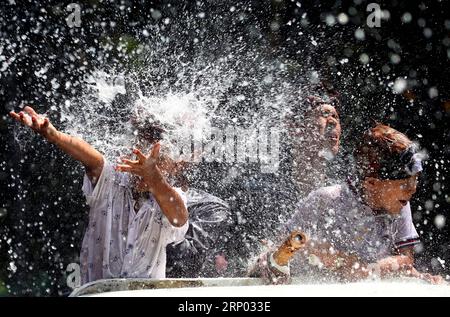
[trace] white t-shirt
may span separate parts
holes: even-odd
[[[188,228],[188,221],[181,227],[174,227],[165,216],[152,195],[144,202],[139,211],[135,213],[129,174],[115,171],[112,164],[105,159],[102,172],[94,188],[88,177],[84,175],[83,191],[90,207],[89,218],[89,224],[83,240],[80,258],[81,266],[82,284],[99,279],[122,277],[145,278],[164,278],[166,265],[166,245],[175,242],[182,241]],[[175,189],[186,206],[186,196],[180,188]]]
[[[321,188],[312,192],[302,201],[298,205],[295,213],[285,228],[289,232],[296,229],[306,232],[312,240],[329,243],[334,249],[348,253],[357,255],[360,259],[369,263],[391,255],[394,248],[419,242],[417,232],[412,222],[411,211],[409,203],[402,209],[400,214],[396,217],[388,215],[374,215],[373,211],[366,205],[362,203],[357,194],[352,191],[345,183]],[[297,266],[292,264],[291,269]]]

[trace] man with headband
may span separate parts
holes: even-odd
[[[294,107],[291,114],[287,118],[289,150],[289,166],[288,170],[294,184],[299,195],[303,197],[310,193],[312,190],[330,183],[327,177],[327,172],[330,163],[339,152],[341,135],[341,125],[338,111],[339,101],[336,97],[329,97],[325,95],[317,96],[312,95],[306,97],[304,102],[300,105],[307,109],[300,111]]]
[[[310,239],[305,247],[296,254],[287,270],[293,276],[300,276],[323,280],[351,281],[373,277],[383,278],[401,275],[411,276],[427,280],[432,283],[442,283],[442,277],[418,273],[413,267],[414,261],[411,246],[419,242],[417,233],[412,222],[409,201],[416,190],[418,176],[422,170],[421,155],[414,144],[403,134],[383,124],[379,124],[366,132],[355,152],[356,166],[356,178],[343,184],[325,187],[314,191],[298,204],[295,214],[284,228],[282,238],[294,230],[304,231]],[[275,266],[261,262],[262,271]],[[277,272],[276,276],[283,276],[283,272]]]

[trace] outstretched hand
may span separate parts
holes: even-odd
[[[37,114],[33,108],[29,106],[25,106],[24,111],[21,111],[17,114],[16,112],[12,111],[9,113],[12,118],[26,126],[27,126],[34,130],[34,131],[50,141],[51,141],[56,137],[57,131],[55,127],[50,123],[49,119],[41,115]]]
[[[438,285],[447,284],[447,283],[443,277],[438,275],[434,275],[427,273],[422,273],[418,271],[414,268],[411,269],[404,275],[417,278],[425,281],[431,284]]]
[[[161,171],[157,165],[159,159],[160,147],[160,143],[158,142],[153,145],[153,146],[149,154],[145,155],[138,149],[134,149],[133,152],[136,156],[137,160],[121,159],[123,163],[116,166],[116,170],[122,172],[127,172],[141,177],[145,180],[147,184],[151,184],[158,179],[162,177]]]

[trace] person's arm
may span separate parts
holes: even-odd
[[[171,224],[176,227],[181,227],[188,221],[188,213],[185,205],[181,197],[176,191],[165,179],[161,171],[157,165],[160,148],[160,143],[155,143],[149,155],[145,155],[138,149],[133,150],[133,153],[137,156],[138,160],[122,159],[123,163],[116,166],[117,171],[128,172],[136,175],[142,177],[143,180],[148,190],[152,193],[165,216],[166,216]]]
[[[306,247],[307,255],[316,257],[319,260],[321,265],[328,270],[336,272],[342,278],[348,281],[355,281],[369,277],[370,271],[368,268],[369,265],[360,260],[356,255],[343,252],[332,248],[331,243],[321,243],[315,240],[310,240]]]
[[[396,276],[404,275],[408,275],[413,269],[413,260],[410,256],[406,255],[396,255],[392,256],[389,256],[385,258],[378,260],[376,263],[369,265],[370,270],[369,271],[377,275],[381,278],[386,278]]]
[[[355,281],[365,279],[371,276],[376,276],[382,279],[385,278],[400,276],[413,277],[426,281],[432,284],[441,284],[445,281],[441,276],[418,272],[414,267],[413,254],[413,248],[404,248],[404,254],[395,255],[384,258],[374,263],[365,263],[353,255],[346,254],[337,250],[332,253],[326,251],[330,247],[316,245],[314,249],[308,248],[309,253],[316,255],[327,269],[337,272],[343,278],[349,281]]]
[[[388,257],[374,263],[368,263],[359,258],[356,254],[347,253],[336,249],[328,242],[320,242],[316,240],[310,240],[306,245],[306,253],[311,257],[315,257],[318,264],[322,265],[326,269],[337,273],[339,277],[347,281],[355,281],[368,278],[373,275],[383,278],[396,274],[398,274],[412,268],[412,260],[406,256],[401,255]]]
[[[434,284],[440,284],[444,283],[444,278],[438,275],[434,275],[427,273],[422,273],[418,271],[413,265],[413,259],[411,253],[412,250],[405,250],[406,255],[401,255],[391,256],[383,259],[377,262],[374,268],[378,275],[382,278],[390,277],[395,276],[401,276],[412,277],[423,280],[429,283]]]
[[[413,245],[409,245],[398,249],[397,251],[400,255],[408,257],[411,260],[412,266],[409,271],[410,272],[407,272],[409,276],[418,278],[424,280],[425,280],[432,284],[440,284],[444,283],[444,278],[438,275],[431,275],[433,274],[419,272],[414,266],[414,247]]]
[[[12,118],[35,131],[50,142],[54,144],[67,154],[84,165],[88,177],[95,183],[101,173],[103,166],[103,158],[102,154],[85,141],[80,138],[71,136],[59,131],[50,123],[49,119],[41,116],[36,113],[33,108],[26,106],[24,109],[25,112],[21,111],[18,114],[13,111],[9,113]]]
[[[185,205],[181,197],[175,190],[164,178],[161,173],[156,177],[144,177],[145,182],[149,188],[150,192],[152,193],[161,209],[172,225],[176,227],[181,227],[187,222],[188,218],[188,213]]]
[[[368,278],[372,275],[376,275],[380,278],[385,278],[397,275],[405,275],[413,269],[413,258],[408,255],[396,255],[387,257],[379,260],[373,263],[367,263],[363,261],[354,254],[350,254],[337,250],[329,251],[332,249],[330,243],[322,243],[324,244],[315,243],[314,246],[308,245],[308,252],[318,257],[325,268],[337,272],[343,279],[354,281]]]

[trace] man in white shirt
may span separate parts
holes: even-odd
[[[121,164],[114,166],[104,158],[102,154],[82,139],[68,135],[58,130],[50,123],[49,119],[37,114],[31,107],[26,107],[18,113],[11,111],[10,115],[17,121],[29,127],[85,166],[86,173],[83,189],[90,207],[89,225],[84,238],[81,255],[81,270],[83,283],[105,278],[122,277],[142,277],[165,278],[166,245],[172,242],[182,240],[188,227],[188,216],[185,197],[181,190],[173,187],[167,182],[158,165],[160,148],[161,130],[157,127],[147,127],[139,131],[140,140],[152,146],[151,151],[148,155],[143,154],[139,148],[134,149],[135,160],[123,159]],[[129,174],[118,173],[123,171]]]
[[[123,174],[116,171],[111,163],[105,161],[102,172],[95,187],[86,175],[84,179],[83,190],[90,208],[89,223],[83,241],[80,258],[83,283],[99,279],[119,277],[133,277],[164,278],[166,266],[166,246],[173,242],[183,241],[188,225],[187,220],[180,228],[172,225],[161,209],[153,195],[141,195],[141,197],[133,197],[133,185],[128,174]],[[186,205],[186,195],[181,189],[175,188],[176,192]]]

